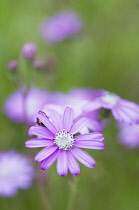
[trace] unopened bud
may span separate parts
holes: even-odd
[[[8,70],[13,73],[16,73],[18,68],[18,64],[16,60],[11,60],[7,65]]]
[[[36,45],[33,43],[26,43],[23,47],[22,52],[22,56],[26,59],[33,59],[35,57],[36,53]]]

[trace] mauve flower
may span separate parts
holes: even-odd
[[[122,123],[118,125],[120,131],[119,134],[119,141],[123,144],[132,149],[137,148],[135,147],[139,147],[139,125],[137,124],[132,125],[128,125],[124,123]]]
[[[84,108],[85,111],[87,112],[95,110],[102,108],[106,109],[111,110],[112,113],[115,119],[120,122],[124,122],[129,124],[138,123],[139,123],[139,105],[136,104],[127,100],[123,99],[117,95],[104,90],[101,90],[100,94],[101,95],[97,97]]]
[[[66,39],[74,36],[79,33],[82,29],[82,22],[78,14],[74,12],[70,11],[64,11],[62,12],[57,14],[47,19],[46,22],[43,23],[41,27],[41,34],[46,41],[51,42],[61,42]]]
[[[7,65],[8,70],[11,72],[16,73],[18,66],[18,64],[16,60],[13,60],[9,61],[9,63]]]
[[[74,109],[74,120],[81,116],[87,117],[88,118],[88,122],[87,124],[81,131],[82,134],[89,132],[89,130],[101,132],[102,130],[102,124],[99,120],[99,111],[97,110],[89,112],[84,112],[84,107],[88,104],[89,104],[91,100],[95,99],[98,95],[99,94],[98,92],[100,91],[95,91],[91,89],[87,88],[82,89],[84,88],[78,89],[80,88],[75,88],[66,93],[58,92],[53,92],[52,94],[54,99],[53,104],[46,104],[42,109],[42,111],[48,115],[49,115],[48,109],[51,108],[55,109],[58,113],[62,115],[63,112],[66,107],[67,106],[68,106]]]
[[[19,188],[22,189],[27,189],[31,187],[33,179],[35,172],[31,162],[28,158],[22,155],[10,150],[11,151],[1,152],[0,153],[0,196],[5,197],[9,197],[14,196]]]
[[[36,53],[36,44],[32,43],[26,43],[23,47],[22,52],[22,56],[26,59],[31,59],[35,57]]]
[[[29,135],[36,135],[37,138],[26,141],[25,146],[31,148],[46,147],[38,153],[35,157],[35,161],[41,162],[41,169],[46,170],[57,160],[57,171],[60,176],[67,176],[68,170],[74,175],[78,175],[80,172],[80,168],[78,164],[77,160],[89,168],[93,168],[96,164],[95,160],[87,153],[79,148],[79,147],[83,148],[100,150],[104,148],[104,144],[102,141],[104,138],[102,134],[98,132],[90,133],[83,135],[75,135],[85,126],[87,122],[87,118],[81,116],[78,120],[74,120],[74,112],[72,108],[66,107],[64,111],[63,115],[58,114],[55,110],[49,108],[50,117],[48,118],[43,112],[38,113],[37,117],[43,126],[36,125],[31,127],[29,130]]]
[[[35,123],[35,116],[38,112],[45,104],[49,103],[52,99],[52,98],[48,92],[40,89],[38,88],[33,88],[28,91],[24,101],[24,97],[20,90],[10,95],[5,102],[4,107],[4,111],[7,116],[14,122],[17,123],[21,123],[26,121],[30,124],[31,123]]]

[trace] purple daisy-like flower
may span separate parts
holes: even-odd
[[[120,131],[119,134],[119,141],[123,144],[127,146],[129,148],[133,149],[137,147],[139,147],[139,125],[137,124],[132,125],[128,125],[124,123],[118,125]]]
[[[49,118],[42,112],[38,113],[37,118],[45,127],[37,125],[33,126],[29,129],[29,135],[36,135],[37,138],[26,141],[25,146],[31,148],[46,147],[38,153],[35,157],[35,161],[41,162],[41,169],[46,170],[57,160],[57,171],[60,176],[66,176],[69,169],[72,175],[78,175],[80,172],[80,168],[77,160],[86,166],[92,169],[96,165],[96,161],[87,153],[79,148],[79,147],[83,148],[100,150],[104,148],[104,144],[102,141],[104,138],[102,134],[98,132],[90,133],[82,135],[75,135],[85,126],[87,122],[87,118],[83,117],[79,118],[80,119],[74,121],[74,112],[72,108],[66,107],[63,115],[58,114],[58,112],[52,109],[49,110],[50,114]]]
[[[70,38],[79,33],[82,29],[82,23],[80,18],[78,14],[74,12],[68,11],[64,11],[62,12],[57,14],[47,19],[46,22],[43,23],[41,27],[41,34],[44,38],[47,41],[52,43],[61,42],[66,39],[69,38]]]
[[[19,188],[22,189],[27,189],[31,187],[33,179],[35,173],[31,160],[20,154],[10,150],[11,151],[1,152],[0,153],[0,196],[5,197],[9,197],[14,196]]]
[[[127,100],[123,99],[119,96],[117,95],[104,90],[101,90],[101,95],[98,97],[97,97],[84,108],[85,111],[88,112],[94,110],[101,109],[99,108],[104,108],[110,110],[111,110],[112,113],[115,119],[120,122],[124,122],[129,124],[138,123],[139,123],[139,105],[136,104]]]

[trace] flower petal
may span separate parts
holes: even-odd
[[[87,126],[88,126],[89,129],[93,131],[102,132],[103,129],[102,124],[103,123],[96,121],[98,120],[92,120],[90,119]]]
[[[43,170],[47,170],[55,161],[58,157],[60,152],[60,150],[58,149],[47,158],[41,162],[41,169]]]
[[[79,141],[75,141],[74,144],[74,145],[78,147],[90,149],[94,149],[99,150],[104,149],[104,143],[102,141],[88,140],[77,140]]]
[[[79,119],[74,122],[70,130],[70,133],[75,134],[79,132],[80,132],[80,130],[86,126],[88,122],[88,119],[85,117],[83,117]]]
[[[95,101],[89,103],[85,106],[84,106],[83,110],[86,112],[88,112],[96,110],[102,108],[102,104],[101,101],[96,99],[97,100],[93,100]]]
[[[39,138],[35,138],[37,139],[31,139],[25,142],[25,146],[30,148],[34,148],[43,147],[50,146],[54,144],[54,141],[49,139],[48,140]]]
[[[116,112],[118,116],[119,114],[119,120],[120,122],[123,121],[126,123],[131,124],[135,122],[132,120],[132,116],[130,116],[129,112],[121,109],[117,109],[115,112],[115,108],[114,110],[112,110],[113,115],[115,116],[114,112],[115,113]]]
[[[74,113],[73,109],[69,107],[66,107],[64,112],[63,119],[63,128],[67,131],[69,131],[73,123]]]
[[[96,164],[96,162],[89,154],[82,150],[76,147],[73,147],[71,150],[71,151],[75,158],[77,158],[81,163],[90,168],[94,168]]]
[[[33,126],[29,129],[28,134],[31,135],[35,135],[41,138],[52,139],[54,138],[54,134],[46,128],[41,126],[36,125],[34,126]]]
[[[53,146],[50,146],[46,148],[45,148],[42,150],[36,155],[34,160],[38,162],[39,162],[50,156],[57,148],[57,146],[55,145],[51,145]]]
[[[57,131],[57,132],[61,132],[62,130],[62,118],[58,113],[58,112],[53,109],[50,109],[48,110],[50,114],[50,118],[51,118],[54,125]]]
[[[59,175],[60,176],[66,176],[68,171],[68,164],[67,151],[63,150],[62,149],[57,160],[57,171]]]
[[[92,132],[94,133],[90,133],[82,135],[76,136],[75,138],[76,142],[78,140],[92,140],[103,141],[104,139],[104,137],[101,133],[97,132]]]
[[[80,173],[80,168],[78,163],[70,151],[67,151],[68,155],[68,166],[69,170],[71,173],[71,174],[75,175],[79,175]]]
[[[56,132],[57,134],[57,131],[55,127],[46,116],[45,116],[40,113],[38,113],[36,117],[48,128],[51,132],[55,134]]]

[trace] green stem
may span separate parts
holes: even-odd
[[[73,210],[74,208],[75,200],[77,191],[77,187],[78,179],[80,179],[76,176],[73,176],[71,181],[70,179],[70,183],[68,184],[70,184],[69,188],[70,188],[69,196],[68,207],[67,205],[67,210]]]

